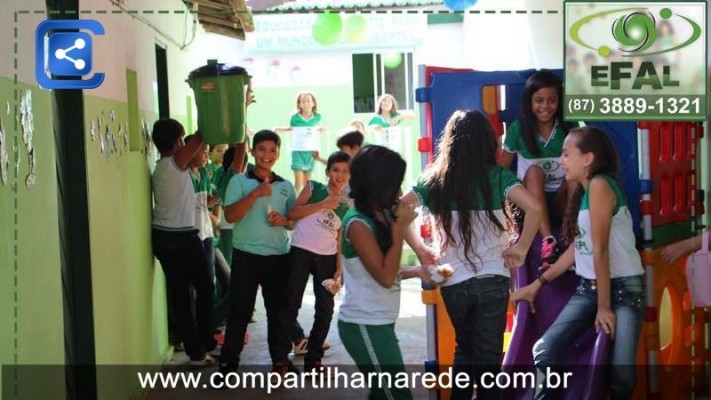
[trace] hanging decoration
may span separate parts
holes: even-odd
[[[383,53],[381,57],[382,57],[382,61],[385,68],[392,69],[398,68],[402,62],[402,53]]]
[[[346,41],[354,44],[363,42],[367,38],[368,34],[367,29],[367,20],[363,15],[359,14],[354,14],[347,17],[344,24],[343,31],[343,35]]]
[[[318,15],[312,27],[312,36],[316,42],[326,46],[335,44],[340,37],[343,26],[342,20],[340,14],[336,13],[325,12]]]
[[[476,4],[478,0],[444,0],[444,4],[452,11],[465,11],[472,7]]]

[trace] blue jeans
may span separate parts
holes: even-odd
[[[609,378],[612,399],[631,399],[636,382],[635,369],[635,361],[642,325],[644,309],[644,284],[642,275],[611,279],[611,305],[616,317],[615,334],[610,357]],[[587,329],[593,327],[598,308],[597,291],[594,287],[594,281],[582,279],[579,287],[555,321],[533,347],[533,355],[537,376],[535,399],[547,399],[556,397],[552,389],[545,387],[545,375],[547,368],[555,370],[562,355]]]
[[[440,289],[446,309],[455,331],[456,341],[453,370],[453,377],[465,372],[470,378],[470,382],[475,381],[480,382],[481,377],[485,372],[500,373],[503,348],[503,337],[505,329],[509,294],[509,278],[498,275],[473,278],[450,286],[444,286]],[[461,388],[453,385],[451,400],[471,400],[473,393],[473,387]],[[477,392],[477,400],[500,399],[500,394],[498,388],[485,389],[479,385]]]

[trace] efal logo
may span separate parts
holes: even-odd
[[[681,49],[690,45],[701,37],[702,27],[691,19],[681,15],[675,17],[685,21],[691,26],[691,33],[688,39],[678,45],[668,46],[664,48],[657,48],[653,47],[662,32],[663,27],[674,15],[670,8],[662,8],[659,13],[661,20],[658,25],[653,14],[649,9],[640,7],[632,7],[605,11],[593,14],[576,21],[570,28],[570,38],[580,45],[597,51],[598,55],[602,57],[608,57],[612,54],[610,47],[603,45],[595,47],[582,40],[580,36],[580,29],[594,19],[612,14],[628,13],[616,18],[611,27],[613,37],[618,44],[622,57],[647,56],[662,54]]]
[[[92,89],[102,85],[104,78],[104,73],[96,73],[88,79],[80,79],[92,72],[92,36],[79,30],[87,30],[96,35],[105,35],[104,27],[96,20],[46,20],[39,24],[36,30],[36,52],[35,69],[37,82],[42,87],[48,89]]]

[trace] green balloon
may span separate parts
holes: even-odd
[[[345,21],[343,33],[345,39],[350,43],[359,43],[364,41],[367,37],[367,22],[366,18],[359,14],[355,14],[348,17]]]
[[[400,66],[402,62],[402,53],[383,53],[382,56],[382,61],[385,68],[394,69]]]
[[[312,27],[312,35],[315,41],[323,45],[331,45],[336,43],[340,37],[343,26],[340,14],[327,12],[318,15],[315,22]]]

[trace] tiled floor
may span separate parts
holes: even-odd
[[[422,302],[419,280],[415,279],[403,282],[400,316],[396,324],[396,330],[406,364],[421,369],[426,357],[425,307]],[[247,390],[239,389],[218,391],[207,389],[154,389],[148,393],[147,400],[228,399],[252,400],[264,398],[267,394],[266,390]],[[266,340],[266,318],[260,291],[257,303],[257,322],[250,324],[248,329],[250,337],[249,345],[245,346],[241,359],[243,364],[263,365],[267,372],[271,365]],[[278,389],[269,396],[273,399],[366,399],[368,395],[367,389],[327,389],[308,387],[304,389]],[[324,365],[352,365],[353,362],[340,341],[337,330],[337,310],[327,340],[332,346],[326,353],[323,361]],[[313,321],[313,307],[315,298],[308,284],[299,319],[307,334]],[[188,361],[184,353],[175,353],[172,363],[179,365]],[[209,373],[216,371],[215,367],[197,371],[202,373],[201,383],[207,383]],[[416,399],[428,399],[428,392],[421,388],[413,391]],[[304,357],[291,355],[293,362],[301,369]],[[343,296],[342,292],[336,297],[336,311]]]

